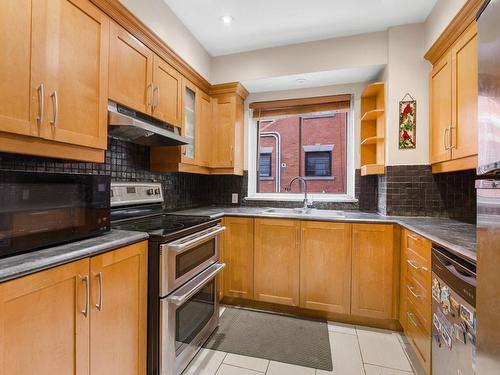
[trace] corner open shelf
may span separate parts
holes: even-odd
[[[385,82],[375,82],[366,87],[361,97],[361,142],[360,146],[361,160],[361,176],[381,174],[385,173]]]

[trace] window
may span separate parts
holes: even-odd
[[[332,153],[328,151],[325,152],[318,151],[314,152],[305,152],[305,176],[310,177],[331,177]]]
[[[259,176],[262,177],[272,177],[272,168],[271,164],[272,154],[270,153],[262,153],[260,154],[259,165]]]

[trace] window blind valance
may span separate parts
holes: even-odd
[[[319,97],[266,101],[250,103],[249,108],[253,110],[253,118],[278,117],[288,115],[295,115],[328,111],[339,110],[348,110],[351,106],[351,94],[343,94],[341,95],[325,96]]]

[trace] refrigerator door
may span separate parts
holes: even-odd
[[[477,291],[476,307],[477,311],[477,374],[481,375],[500,374],[500,294],[499,290],[500,280],[500,180],[480,180],[476,182],[477,192]]]
[[[478,39],[479,43],[478,52],[479,59],[478,64],[478,90],[479,94],[478,103],[478,175],[492,175],[500,173],[500,29],[499,25],[500,15],[500,1],[496,0],[486,2],[487,6],[483,7],[478,19]]]

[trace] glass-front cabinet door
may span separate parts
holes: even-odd
[[[190,163],[194,163],[196,156],[196,110],[196,90],[194,86],[188,82],[185,82],[184,89],[184,126],[183,133],[185,137],[189,138],[192,142],[184,147],[183,156],[183,162]]]

